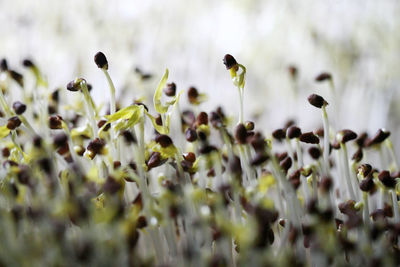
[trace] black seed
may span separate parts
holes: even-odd
[[[287,130],[287,135],[289,139],[299,138],[302,133],[300,128],[299,128],[295,126],[290,126]]]
[[[34,67],[34,63],[29,59],[24,59],[22,63],[24,67],[31,68],[29,67]]]
[[[296,170],[295,172],[290,175],[289,180],[294,188],[295,190],[299,187],[301,183],[300,176],[301,172],[300,170]]]
[[[0,71],[6,72],[7,70],[8,72],[8,64],[6,59],[4,57],[2,60],[1,58],[0,65]]]
[[[159,144],[164,148],[165,148],[173,144],[173,142],[171,138],[167,135],[158,135],[155,139],[155,141]]]
[[[364,132],[360,134],[355,141],[358,146],[358,147],[362,148],[360,147],[365,147],[367,138],[368,138],[368,134],[365,132]]]
[[[348,129],[345,129],[341,131],[340,130],[339,135],[343,136],[342,137],[341,140],[337,140],[340,141],[338,142],[345,143],[349,141],[353,140],[357,138],[357,134],[354,132]]]
[[[137,143],[137,141],[135,137],[134,136],[131,131],[127,130],[122,132],[122,135],[124,139],[127,144],[133,144]]]
[[[152,152],[147,163],[148,168],[149,170],[153,168],[157,167],[163,164],[166,161],[162,161],[161,158],[161,154],[158,152]]]
[[[2,149],[2,155],[5,159],[6,158],[10,156],[10,152],[9,148],[5,147]]]
[[[157,125],[162,126],[163,125],[162,120],[161,114],[157,114],[155,117],[155,121]]]
[[[332,78],[331,74],[324,72],[320,74],[315,78],[315,81],[320,82],[327,80],[331,80]]]
[[[257,153],[251,161],[252,162],[250,162],[252,166],[257,166],[261,165],[266,162],[269,158],[265,153],[260,152],[258,153]]]
[[[382,171],[381,171],[378,176],[379,180],[387,187],[390,188],[394,188],[396,184],[396,180],[395,179],[391,177],[390,172],[386,170]]]
[[[48,158],[43,158],[39,160],[38,163],[40,167],[45,173],[50,175],[52,170],[52,161]]]
[[[197,126],[204,125],[208,125],[208,114],[205,112],[200,112],[197,117],[196,120],[196,124]]]
[[[108,62],[106,56],[101,52],[99,52],[95,54],[94,59],[95,62],[99,69],[100,68],[106,70],[108,70]]]
[[[308,133],[304,133],[300,135],[300,141],[305,143],[314,144],[319,144],[319,140],[318,136],[317,136],[312,132],[306,132]]]
[[[230,160],[229,167],[230,170],[233,174],[240,175],[242,174],[241,162],[239,157],[235,155],[234,155],[232,159]]]
[[[287,172],[290,168],[292,165],[292,159],[290,157],[286,157],[283,161],[280,162],[280,165],[283,170]]]
[[[164,91],[166,95],[171,97],[175,96],[176,92],[176,84],[174,83],[168,83],[166,89],[165,87]]]
[[[246,142],[247,135],[247,131],[245,127],[242,123],[240,123],[236,126],[235,131],[235,137],[236,141],[240,144],[245,144]]]
[[[142,216],[139,216],[138,218],[136,227],[139,229],[143,229],[144,228],[148,225],[147,222],[146,217]]]
[[[189,162],[194,163],[196,160],[196,156],[193,152],[189,152],[184,154],[183,155],[184,159],[188,161]]]
[[[320,181],[319,186],[322,192],[325,193],[329,192],[333,185],[333,181],[332,178],[328,177],[323,177]]]
[[[207,135],[206,133],[202,131],[198,131],[198,136],[199,140],[205,142],[207,139]]]
[[[51,99],[56,102],[59,102],[59,89],[56,89],[51,95]]]
[[[105,145],[105,141],[103,139],[97,138],[96,138],[88,144],[87,149],[95,154],[102,154],[102,151]]]
[[[118,192],[122,187],[120,183],[116,181],[113,177],[109,176],[106,180],[103,186],[103,190],[105,193],[114,194]]]
[[[76,80],[71,81],[67,84],[66,88],[68,89],[66,90],[73,91],[79,91],[80,89],[80,82],[77,78]]]
[[[283,129],[278,129],[272,132],[272,136],[277,140],[280,141],[286,137],[286,131]]]
[[[189,127],[186,131],[185,136],[187,141],[189,142],[193,142],[197,140],[197,133],[194,129],[190,128]]]
[[[375,135],[369,140],[366,143],[367,146],[370,146],[379,144],[386,140],[390,135],[390,132],[383,129],[379,129]]]
[[[371,172],[372,170],[372,166],[369,164],[363,164],[358,167],[358,172],[362,174],[363,177],[367,177]]]
[[[361,148],[358,148],[356,152],[353,154],[352,159],[354,161],[357,163],[361,161],[363,157],[363,152]]]
[[[13,80],[16,81],[22,88],[24,85],[23,76],[19,73],[13,70],[9,70],[8,72]]]
[[[194,87],[190,87],[188,90],[188,97],[189,101],[191,104],[195,104],[197,103],[197,99],[199,95],[199,94],[196,88]]]
[[[237,66],[237,62],[233,56],[229,54],[226,54],[224,57],[223,62],[226,67],[227,71],[228,70],[236,66]]]
[[[36,148],[40,148],[42,144],[42,140],[43,141],[41,137],[37,135],[37,137],[36,135],[33,139],[33,144]]]
[[[214,146],[210,145],[205,145],[201,147],[199,151],[201,155],[202,154],[208,154],[214,151],[215,151],[219,150]]]
[[[57,115],[52,115],[51,117],[50,115],[49,121],[49,125],[50,129],[62,129],[62,120],[63,120],[61,116]]]
[[[15,116],[10,118],[9,118],[7,123],[7,127],[8,129],[13,130],[20,126],[21,124],[21,120],[17,117],[19,116]]]
[[[308,97],[308,99],[309,103],[314,106],[318,108],[322,108],[322,106],[325,106],[329,104],[324,100],[324,98],[316,94],[313,94]]]
[[[321,150],[317,147],[310,147],[308,151],[310,155],[313,159],[318,160],[318,159],[321,155]]]
[[[250,137],[249,136],[249,141],[251,145],[257,152],[261,152],[264,153],[265,146],[266,144],[264,138],[264,137],[260,132],[256,132],[255,134]]]
[[[211,112],[210,117],[210,121],[213,127],[217,129],[223,126],[223,121],[220,115],[216,112]]]
[[[244,124],[247,131],[251,131],[254,130],[255,125],[254,122],[250,121],[246,121]]]
[[[53,141],[54,145],[58,148],[62,147],[63,146],[67,145],[68,138],[66,134],[64,133],[60,133],[55,136],[54,135]]]
[[[275,155],[279,162],[285,159],[288,155],[288,154],[287,152],[284,152],[280,153],[276,153]]]
[[[25,166],[27,165],[24,165],[20,166],[18,174],[18,181],[22,184],[26,185],[30,184],[30,181],[31,179],[29,167]]]
[[[373,181],[373,176],[371,175],[373,174],[369,175],[361,181],[359,186],[362,191],[367,192],[373,191],[375,185]]]

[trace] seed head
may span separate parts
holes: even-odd
[[[105,146],[105,141],[103,139],[97,138],[88,143],[87,150],[93,153],[94,155],[98,154],[102,154]]]
[[[396,180],[395,179],[391,177],[390,172],[386,170],[379,172],[378,178],[386,187],[390,188],[394,188],[396,184]]]
[[[286,131],[283,129],[278,129],[272,132],[272,135],[276,140],[280,141],[285,138],[286,138]]]
[[[95,54],[94,59],[95,62],[98,67],[98,68],[106,70],[108,70],[108,62],[106,56],[101,52],[99,52]]]
[[[240,144],[245,144],[246,142],[247,135],[247,131],[245,127],[242,123],[240,123],[236,126],[235,131],[235,137],[236,141]]]
[[[200,112],[196,119],[196,124],[197,126],[204,125],[208,125],[208,114],[205,112]]]
[[[324,72],[320,74],[315,78],[315,81],[320,82],[327,80],[331,80],[332,78],[331,74],[326,72]]]
[[[299,138],[301,135],[302,134],[301,129],[295,126],[290,126],[287,130],[287,135],[289,139]]]
[[[26,105],[19,101],[15,101],[17,102],[14,102],[12,106],[14,110],[17,115],[20,115],[24,113],[26,109]]]
[[[0,65],[0,71],[4,72],[8,71],[8,64],[6,59],[4,57],[2,60],[1,58]]]
[[[52,115],[51,117],[50,115],[49,121],[49,125],[50,129],[62,129],[62,120],[63,120],[61,116],[57,115]]]
[[[13,130],[20,126],[21,124],[21,120],[17,117],[19,116],[15,116],[10,118],[9,118],[7,123],[7,127],[8,129]]]
[[[233,56],[229,54],[226,54],[224,57],[223,62],[226,67],[227,71],[228,70],[232,68],[237,66],[237,62]]]
[[[315,94],[313,94],[308,97],[308,99],[309,103],[314,106],[318,108],[322,108],[324,106],[328,105],[328,102],[325,101],[324,98],[319,95]]]
[[[198,136],[197,137],[197,133],[196,130],[192,129],[193,128],[188,128],[186,131],[185,135],[186,139],[188,142],[192,142],[196,141]]]
[[[359,186],[362,191],[367,192],[373,191],[374,187],[375,189],[375,184],[374,184],[372,175],[369,175],[361,181]]]
[[[390,136],[390,132],[385,130],[386,129],[379,129],[377,132],[371,139],[366,141],[366,145],[369,146],[381,144],[384,141]]]
[[[194,87],[190,87],[188,90],[188,99],[191,104],[197,104],[197,99],[199,95],[198,90]]]
[[[26,60],[23,60],[22,64],[24,65],[22,66],[29,68],[34,67],[34,63],[29,59],[25,59]]]
[[[13,80],[16,82],[22,87],[24,86],[23,75],[13,70],[9,70],[8,72]]]
[[[313,147],[315,146],[311,147],[310,147],[308,151],[310,155],[314,160],[318,160],[318,159],[321,155],[321,150],[317,147]]]
[[[309,132],[301,134],[299,139],[300,139],[301,142],[312,144],[319,144],[319,140],[318,136],[317,136],[312,132]]]
[[[75,80],[71,81],[67,84],[67,90],[72,91],[78,91],[82,88],[81,87],[80,83],[85,80],[82,78],[76,78]]]
[[[171,97],[175,96],[176,92],[176,84],[174,83],[169,83],[168,85],[167,83],[167,87],[164,90],[164,91],[166,95]]]
[[[137,141],[135,137],[134,136],[131,131],[127,130],[122,132],[122,136],[123,136],[126,143],[129,144],[134,143],[132,144],[137,143]]]
[[[161,134],[156,137],[155,141],[159,144],[164,148],[165,148],[173,144],[173,142],[171,138],[167,135],[166,135]]]
[[[351,130],[347,129],[343,129],[345,130],[340,131],[337,136],[338,141],[343,144],[348,142],[349,141],[353,140],[357,138],[357,134]]]

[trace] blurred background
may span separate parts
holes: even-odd
[[[110,74],[114,81],[122,105],[128,105],[136,98],[147,96],[146,103],[150,104],[153,92],[166,67],[170,70],[170,81],[174,81],[180,91],[194,85],[200,92],[208,93],[208,101],[199,108],[210,111],[221,104],[227,113],[238,116],[238,94],[222,61],[224,55],[230,53],[247,68],[245,95],[245,118],[257,121],[258,125],[266,134],[281,126],[292,117],[304,131],[311,130],[322,125],[320,111],[308,104],[307,96],[312,93],[320,94],[329,101],[328,112],[335,129],[349,128],[356,130],[366,130],[373,134],[383,126],[392,132],[394,142],[399,145],[398,135],[400,122],[399,94],[400,78],[400,1],[394,0],[319,1],[315,0],[265,0],[243,1],[186,0],[142,1],[121,0],[109,1],[104,0],[88,1],[75,0],[63,1],[41,0],[0,0],[0,57],[7,58],[10,67],[24,72],[20,62],[25,58],[31,58],[48,78],[50,88],[63,87],[77,76],[86,78],[93,86],[97,104],[108,100],[108,90],[106,80],[92,60],[96,51],[103,51],[108,58]],[[334,94],[328,82],[317,83],[314,78],[322,72],[332,73],[334,84]],[[142,72],[152,74],[153,78],[142,81],[134,68],[140,68]],[[297,68],[297,77],[290,76],[289,66]],[[181,105],[188,106],[186,95]]]

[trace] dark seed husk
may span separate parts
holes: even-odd
[[[237,62],[233,56],[229,54],[226,54],[224,57],[223,62],[226,67],[227,71],[228,70],[236,66],[237,66]]]
[[[300,141],[305,143],[314,144],[319,144],[319,140],[318,136],[317,136],[312,132],[306,132],[308,133],[304,133],[300,135]]]
[[[319,95],[315,94],[313,94],[308,97],[308,99],[309,103],[314,106],[318,108],[323,108],[321,107],[325,106],[329,104],[324,100],[324,98]]]
[[[101,52],[99,52],[95,54],[94,59],[95,62],[99,69],[100,68],[106,70],[108,70],[108,62],[106,56]]]

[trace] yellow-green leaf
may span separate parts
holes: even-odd
[[[166,84],[168,78],[169,72],[167,68],[162,78],[159,83],[154,95],[154,100],[153,98],[154,106],[155,108],[158,113],[163,114],[167,112],[169,107],[169,105],[163,106],[161,102],[162,95],[162,91]]]
[[[0,126],[0,139],[2,139],[9,135],[10,131],[10,128],[9,130],[5,124],[4,126]]]

